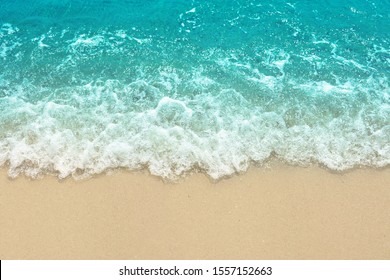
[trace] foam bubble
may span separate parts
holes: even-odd
[[[239,172],[244,172],[252,162],[262,163],[272,155],[291,164],[306,165],[315,161],[335,170],[344,170],[359,165],[378,167],[390,164],[390,127],[387,121],[390,115],[389,105],[377,106],[375,100],[354,104],[354,97],[359,89],[348,84],[344,85],[332,85],[325,82],[319,82],[303,85],[296,84],[295,88],[318,93],[310,95],[312,100],[298,99],[293,95],[290,100],[287,95],[275,104],[254,103],[239,92],[231,89],[215,89],[216,84],[207,80],[199,85],[200,94],[172,98],[163,94],[164,88],[153,87],[155,99],[150,99],[149,94],[142,95],[143,88],[155,84],[153,80],[126,84],[112,80],[101,83],[88,84],[82,87],[56,89],[71,98],[65,99],[58,93],[50,99],[31,103],[20,97],[11,97],[1,100],[0,106],[7,109],[8,115],[1,114],[1,123],[4,128],[0,143],[0,165],[8,163],[10,176],[16,176],[22,173],[35,177],[45,172],[56,173],[61,179],[71,175],[77,178],[93,175],[114,168],[140,169],[146,166],[152,174],[172,179],[198,168],[216,179]],[[194,78],[194,85],[201,75],[199,71],[186,77],[176,76],[176,82],[187,81],[189,76]],[[338,94],[337,103],[320,104],[324,98],[331,98]],[[357,108],[346,111],[339,109],[349,104]],[[171,69],[168,73],[179,74]],[[144,105],[131,104],[135,101]]]

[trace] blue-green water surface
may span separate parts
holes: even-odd
[[[22,173],[34,177],[51,172],[62,178],[70,175],[81,177],[99,173],[115,168],[137,169],[148,168],[151,173],[166,178],[175,178],[192,170],[201,170],[215,179],[246,170],[251,163],[261,164],[274,157],[293,165],[319,164],[334,170],[344,170],[359,166],[382,167],[390,165],[390,0],[334,0],[320,1],[298,0],[237,0],[233,1],[167,0],[32,0],[0,0],[0,166],[7,166],[12,177]]]

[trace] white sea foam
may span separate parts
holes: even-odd
[[[310,47],[327,47],[314,54],[304,51],[296,53],[279,48],[255,48],[250,58],[245,51],[235,50],[207,49],[202,52],[173,45],[166,46],[155,38],[148,38],[135,29],[127,30],[120,29],[110,32],[104,31],[71,33],[50,31],[29,41],[32,51],[26,54],[31,61],[32,69],[43,72],[25,71],[22,79],[12,80],[20,69],[5,68],[0,77],[0,166],[8,165],[10,176],[24,174],[34,177],[51,172],[62,178],[69,176],[79,178],[96,174],[115,168],[139,169],[146,168],[153,174],[171,179],[198,169],[216,179],[247,170],[251,163],[262,164],[271,157],[276,157],[285,162],[298,165],[320,164],[334,170],[343,170],[359,166],[383,167],[390,164],[390,92],[388,76],[369,69],[379,64],[382,68],[389,54],[388,49],[379,46],[372,49],[366,64],[342,53],[336,44],[324,39],[310,41]],[[0,32],[1,40],[0,55],[6,59],[15,54],[20,40],[17,27],[4,24]],[[199,12],[190,10],[181,17],[185,28],[193,24],[187,17],[194,16]],[[174,53],[168,46],[177,47],[178,58],[166,55],[165,51]],[[147,60],[158,52],[159,62]],[[357,75],[345,75],[346,71],[357,71]],[[105,65],[114,61],[118,68]],[[64,38],[64,44],[58,44],[58,38]],[[182,58],[187,59],[184,65],[179,63]],[[328,65],[337,65],[329,72]]]
[[[19,47],[21,46],[21,44],[19,38],[15,36],[18,31],[19,33],[19,29],[15,26],[12,25],[8,23],[4,23],[0,28],[0,56],[4,61],[11,54]]]
[[[0,165],[8,164],[11,177],[24,173],[33,177],[46,172],[57,173],[60,179],[71,175],[77,178],[91,175],[120,167],[131,169],[148,168],[152,174],[172,179],[196,168],[205,172],[216,179],[238,172],[244,172],[252,162],[262,163],[272,155],[291,164],[305,165],[316,162],[335,170],[344,170],[359,165],[382,167],[390,164],[390,127],[388,120],[390,113],[389,106],[376,107],[368,102],[354,113],[339,114],[336,107],[319,106],[315,102],[297,105],[287,100],[273,112],[264,104],[253,105],[238,91],[220,88],[219,92],[210,93],[210,88],[215,87],[215,82],[207,79],[199,85],[200,94],[176,99],[164,95],[164,91],[173,89],[171,84],[159,89],[151,85],[157,82],[142,80],[126,85],[114,80],[100,84],[88,84],[81,87],[58,89],[56,91],[67,91],[67,96],[79,102],[59,100],[43,101],[29,103],[18,97],[3,98],[1,105],[6,106],[10,116],[2,116],[2,126],[13,132],[3,132],[0,143]],[[325,81],[302,85],[296,84],[296,88],[318,93],[318,98],[340,94],[354,95],[359,88],[351,84],[331,85]],[[166,74],[165,81],[181,80],[172,69],[160,69]],[[149,85],[154,96],[148,96],[139,92]],[[142,110],[135,110],[136,102],[146,102]],[[128,103],[127,98],[137,98],[135,104]],[[82,97],[85,91],[92,94],[88,98]],[[193,77],[199,80],[201,76],[198,71]],[[323,114],[312,119],[309,114]],[[22,118],[29,122],[19,123]],[[314,109],[308,106],[318,106]]]

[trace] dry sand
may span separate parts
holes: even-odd
[[[390,259],[390,169],[378,170],[356,170],[342,174],[335,174],[317,167],[305,168],[277,166],[270,169],[253,168],[245,174],[215,183],[202,174],[191,176],[177,184],[165,183],[151,175],[123,172],[101,176],[81,182],[70,179],[60,182],[55,178],[49,176],[41,180],[31,180],[24,178],[9,180],[4,169],[0,174],[0,259]]]

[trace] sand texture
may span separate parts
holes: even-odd
[[[61,181],[49,176],[39,180],[20,178],[13,180],[8,178],[4,169],[0,175],[0,259],[390,259],[390,169],[376,170],[357,169],[340,175],[317,167],[303,168],[284,166],[277,166],[270,168],[252,168],[247,173],[214,183],[202,174],[193,175],[176,183],[167,183],[155,177],[142,173],[119,171],[112,175],[103,175],[84,181],[69,179]]]

